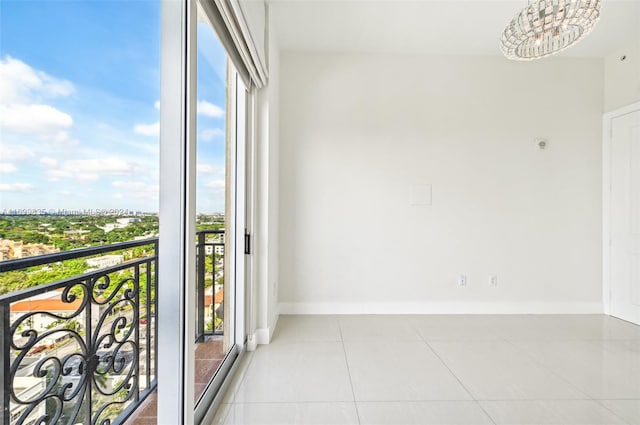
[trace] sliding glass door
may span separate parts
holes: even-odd
[[[160,105],[161,120],[160,193],[159,307],[163,313],[159,316],[158,395],[157,410],[159,423],[198,424],[207,419],[215,396],[224,384],[245,344],[245,257],[246,186],[247,106],[249,95],[211,23],[212,3],[180,2],[165,0],[162,9],[162,93]]]
[[[244,337],[243,308],[245,280],[244,263],[245,196],[247,91],[216,34],[203,8],[198,7],[196,50],[196,177],[195,182],[196,210],[196,284],[194,372],[195,423],[203,418],[215,395],[239,353]]]

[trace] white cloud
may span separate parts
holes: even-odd
[[[154,141],[150,143],[148,142],[142,142],[127,140],[126,142],[127,146],[133,147],[142,151],[145,153],[145,157],[152,155],[153,157],[157,157],[159,153],[159,145],[158,141]]]
[[[0,192],[17,192],[30,191],[34,189],[34,185],[27,183],[12,183],[6,184],[0,184]]]
[[[16,171],[18,169],[17,168],[14,164],[8,163],[0,163],[0,173],[12,173]]]
[[[44,174],[49,181],[59,181],[63,179],[70,179],[82,183],[89,183],[97,181],[103,176],[119,176],[132,174],[134,170],[134,166],[132,162],[124,158],[112,157],[104,157],[106,158],[73,160],[66,161],[57,168],[50,169]],[[56,163],[56,159],[46,158],[45,162],[52,164]]]
[[[204,174],[209,174],[224,175],[225,171],[223,167],[219,167],[211,165],[212,164],[202,163],[198,163],[197,166],[197,172]]]
[[[0,62],[0,127],[4,132],[11,133],[35,135],[45,139],[57,142],[66,142],[68,138],[67,130],[73,126],[73,119],[70,115],[46,103],[47,99],[64,96],[68,96],[74,92],[73,85],[68,81],[55,78],[41,71],[36,70],[25,63],[6,55]]]
[[[8,146],[0,144],[0,157],[4,160],[24,160],[32,157],[36,154],[32,150],[22,147],[13,147],[9,148]]]
[[[55,78],[41,71],[36,70],[27,64],[10,56],[5,56],[5,58],[0,60],[0,98],[4,104],[37,103],[44,98],[67,96],[73,93],[74,88],[70,81]]]
[[[66,130],[73,126],[73,120],[71,116],[51,106],[42,104],[12,104],[10,105],[0,105],[0,126],[3,130],[17,133],[32,134],[40,134],[52,136],[58,141],[63,141],[67,139]]]
[[[82,183],[89,183],[97,181],[100,177],[100,175],[95,173],[80,173],[76,175],[77,182],[78,181]]]
[[[123,175],[130,174],[134,168],[132,163],[125,159],[117,157],[108,157],[104,158],[75,160],[66,161],[63,165],[64,170],[80,172],[83,173],[117,175]]]
[[[224,180],[218,179],[209,182],[205,184],[205,187],[211,189],[218,190],[225,189],[226,185]]]
[[[58,181],[64,178],[69,178],[73,177],[73,173],[69,171],[57,169],[54,169],[47,171],[45,175],[48,181]]]
[[[160,133],[160,122],[156,122],[151,124],[136,124],[133,129],[134,133],[146,136],[154,136],[158,137]]]
[[[160,109],[160,102],[158,99],[154,104],[154,108],[158,110]]]
[[[150,184],[138,181],[112,181],[112,186],[119,189],[121,189],[126,193],[118,193],[113,196],[120,196],[127,198],[158,199],[159,193],[159,184]]]
[[[197,115],[203,115],[208,117],[217,118],[223,118],[225,115],[225,111],[220,107],[207,101],[203,100],[199,100],[197,103]]]
[[[225,135],[225,133],[222,129],[216,128],[212,129],[209,129],[205,130],[200,133],[200,139],[206,142],[212,141],[213,139],[217,137],[221,137]]]
[[[55,158],[47,157],[43,157],[38,161],[43,165],[49,167],[56,167],[58,166],[58,162]]]
[[[80,143],[76,140],[74,140],[70,139],[68,133],[65,131],[61,131],[52,135],[52,140],[60,144],[64,144],[68,146],[76,146]]]
[[[119,181],[114,181],[112,182],[112,186],[118,188],[135,189],[139,189],[145,186],[145,183],[141,182],[123,181],[121,181],[117,180]]]

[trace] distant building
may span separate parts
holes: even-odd
[[[83,240],[85,239],[85,235],[91,232],[87,230],[67,230],[69,231],[64,231],[64,233],[65,235],[78,237]]]
[[[59,316],[66,317],[76,312],[80,307],[82,303],[82,299],[77,299],[69,303],[62,302],[60,292],[47,293],[48,298],[38,298],[36,297],[17,302],[12,304],[10,310],[10,318],[11,322],[17,320],[25,314],[32,312],[49,312]],[[45,330],[59,320],[46,314],[36,314],[27,319],[29,328],[39,331]],[[80,314],[76,319],[81,323],[84,319],[84,315]]]
[[[7,246],[2,246],[4,245],[0,246],[0,261],[5,261],[11,259],[10,248]]]
[[[207,255],[211,255],[215,250],[215,254],[219,256],[224,255],[224,245],[220,244],[221,245],[216,245],[215,247],[210,245],[205,246],[205,254]]]
[[[117,221],[117,223],[127,226],[126,225],[141,221],[140,218],[136,218],[131,217],[127,218],[119,218],[115,221]]]
[[[54,246],[42,244],[25,244],[21,241],[16,241],[4,239],[0,239],[0,260],[9,260],[55,253],[61,251]]]
[[[12,323],[18,320],[27,313],[38,312],[51,313],[57,316],[64,317],[72,316],[82,306],[83,300],[78,298],[71,302],[65,302],[61,299],[63,290],[59,289],[32,297],[24,300],[13,303],[10,308],[10,320]],[[34,314],[24,321],[24,325],[40,333],[53,327],[63,325],[69,321],[63,319],[60,325],[58,325],[59,319],[47,314]],[[41,342],[45,345],[52,345],[69,334],[61,332],[52,335]],[[100,318],[100,305],[91,302],[90,306],[92,319],[92,324],[96,324]],[[85,327],[86,314],[83,312],[70,320],[76,321],[80,326]]]
[[[217,318],[223,319],[224,288],[220,287],[215,293],[215,297],[213,294],[214,290],[214,286],[212,286],[205,289],[205,303],[204,316],[205,322],[214,320],[214,311]]]
[[[111,255],[106,255],[94,258],[87,259],[86,262],[91,268],[92,270],[104,268],[113,266],[122,263],[124,256],[122,255],[113,254]]]
[[[12,390],[13,390],[17,398],[24,400],[34,399],[40,395],[46,388],[46,378],[41,378],[30,376],[16,376],[12,382],[13,386]],[[15,424],[30,406],[27,404],[12,404],[10,414],[10,424]],[[46,414],[46,403],[39,403],[31,413],[31,417],[44,417]]]
[[[118,218],[115,223],[108,223],[104,226],[100,228],[106,233],[107,233],[113,230],[118,229],[124,228],[133,223],[142,221],[141,219],[136,217],[128,217],[126,218]]]

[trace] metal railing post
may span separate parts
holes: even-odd
[[[205,232],[198,232],[197,259],[196,265],[197,269],[197,281],[196,308],[197,312],[196,325],[196,341],[200,341],[204,338],[205,330],[204,310],[205,304],[205,286],[206,250],[205,246],[206,236]]]
[[[153,341],[154,363],[154,388],[157,381],[158,359],[158,321],[155,319],[159,316],[158,307],[158,300],[159,288],[158,281],[159,277],[158,273],[159,265],[159,242],[157,239],[154,245],[154,285],[155,295],[153,301],[153,308],[154,318],[153,325],[154,337]]]
[[[10,356],[11,334],[9,330],[10,322],[10,317],[9,313],[10,309],[10,303],[5,304],[0,304],[0,329],[2,332],[2,348],[0,352],[0,365],[2,385],[0,387],[0,398],[2,401],[2,414],[0,423],[5,424],[9,424],[10,416],[10,393],[12,380],[10,378]]]

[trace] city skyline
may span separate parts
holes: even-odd
[[[30,2],[4,2],[1,18],[0,85],[0,209],[82,210],[121,209],[150,212],[158,212],[160,76],[160,2],[147,0],[134,2],[97,1],[93,2],[40,2],[37,9]],[[198,123],[198,192],[197,208],[199,212],[224,212],[225,164],[225,103],[226,55],[207,24],[199,24],[197,117]]]

